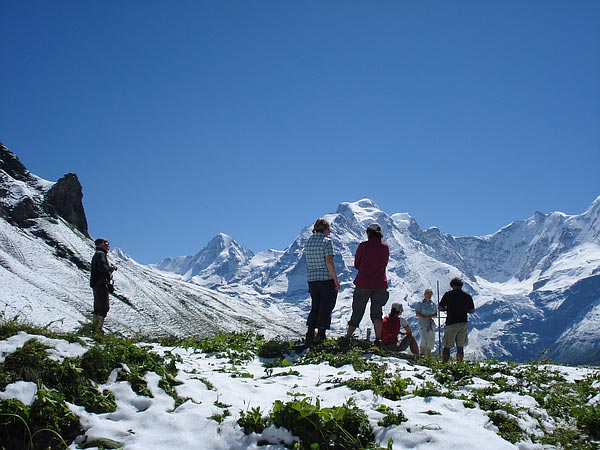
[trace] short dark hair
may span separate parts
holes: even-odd
[[[103,238],[99,238],[94,241],[96,246],[98,246],[103,244],[108,241],[107,240]]]
[[[379,232],[369,229],[367,229],[366,232],[368,237],[370,237],[383,238],[383,234]]]
[[[320,218],[318,218],[313,227],[313,233],[317,232],[322,233],[327,230],[330,229],[330,225],[328,221],[326,219]]]
[[[463,282],[461,278],[457,277],[454,277],[450,282],[450,286],[454,288],[455,287],[461,287],[463,286]]]

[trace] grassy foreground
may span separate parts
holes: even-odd
[[[600,371],[592,371],[586,378],[575,383],[567,380],[556,367],[543,360],[527,364],[492,361],[441,362],[438,358],[424,358],[413,364],[427,367],[435,379],[418,384],[397,374],[392,360],[365,341],[332,339],[299,354],[295,352],[292,343],[278,339],[270,340],[252,333],[223,333],[210,338],[162,339],[158,344],[168,348],[182,347],[228,359],[234,366],[259,357],[268,377],[278,368],[278,373],[293,374],[295,365],[328,364],[335,367],[350,365],[363,376],[338,382],[356,391],[370,389],[379,396],[401,402],[404,396],[443,397],[461,400],[465,407],[484,410],[501,437],[512,443],[529,442],[567,449],[597,449],[600,436],[600,405],[589,401],[599,394]],[[0,393],[11,383],[27,381],[37,384],[37,393],[31,406],[14,399],[0,400],[0,449],[64,449],[85,432],[78,418],[66,403],[84,407],[86,411],[98,414],[115,411],[116,403],[112,392],[97,389],[118,368],[117,380],[128,381],[137,395],[152,397],[145,380],[145,373],[154,372],[160,377],[159,386],[174,399],[176,408],[189,399],[179,397],[176,390],[179,356],[169,351],[157,355],[147,337],[126,338],[115,335],[90,335],[85,328],[76,333],[57,333],[41,328],[24,325],[15,320],[1,320],[0,325],[0,342],[20,332],[82,344],[87,349],[82,355],[58,360],[49,357],[50,345],[37,338],[28,340],[22,347],[3,355],[4,361],[0,363]],[[300,438],[290,449],[382,449],[375,442],[373,432],[366,415],[350,399],[345,404],[328,408],[321,407],[318,399],[296,398],[291,401],[276,401],[269,412],[251,408],[241,412],[237,423],[245,433],[260,433],[269,426],[285,427]],[[533,397],[543,412],[544,421],[539,413],[499,401],[493,396],[502,392],[512,392]],[[376,425],[386,427],[403,423],[406,419],[400,408],[392,409],[381,405],[383,419]],[[123,448],[122,444],[110,439],[78,443],[78,448]],[[479,389],[460,389],[472,384],[474,379],[487,381],[486,387]],[[534,418],[535,428],[521,429],[522,417]],[[219,423],[229,414],[225,404],[222,413],[211,418]],[[383,358],[371,358],[375,354]]]

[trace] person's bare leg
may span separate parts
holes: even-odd
[[[373,323],[375,334],[375,338],[377,339],[381,339],[382,327],[382,319],[373,319]]]
[[[410,347],[411,353],[417,356],[419,356],[419,349],[418,344],[415,338],[413,336],[410,343]]]
[[[357,327],[355,325],[349,324],[348,329],[346,333],[346,337],[351,337],[354,332],[355,331]]]
[[[450,348],[448,348],[444,347],[442,353],[442,360],[443,362],[447,362],[450,358]]]

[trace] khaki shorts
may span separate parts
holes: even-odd
[[[444,334],[442,343],[445,348],[452,348],[456,344],[457,347],[465,347],[468,343],[468,325],[467,321],[462,323],[457,323],[446,326]]]

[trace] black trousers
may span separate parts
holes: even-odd
[[[109,310],[109,291],[108,286],[99,286],[93,288],[94,304],[94,308],[93,315],[97,315],[105,318]]]
[[[307,323],[308,328],[322,328],[329,329],[331,324],[331,313],[336,303],[338,291],[335,288],[335,284],[333,280],[328,280],[324,281],[315,281],[309,282],[309,290],[311,297],[311,310],[308,316]]]

